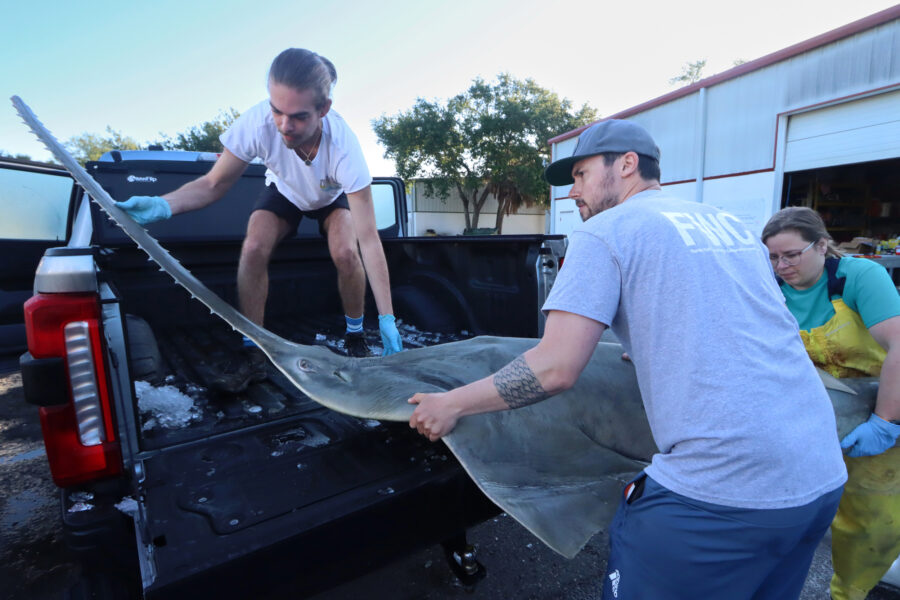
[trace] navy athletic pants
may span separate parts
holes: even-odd
[[[610,553],[607,572],[603,582],[603,600],[688,600],[797,599],[801,592],[816,548],[826,532],[836,512],[843,487],[839,487],[804,506],[769,510],[733,508],[694,500],[668,490],[643,473],[635,481],[638,485],[629,500],[622,498],[610,530]]]

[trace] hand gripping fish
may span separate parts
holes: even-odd
[[[555,551],[568,558],[574,557],[593,535],[607,526],[615,511],[624,484],[647,464],[656,450],[631,363],[621,360],[622,346],[601,342],[574,387],[545,401],[516,410],[462,417],[453,432],[442,439],[475,483],[495,503]],[[171,256],[148,232],[117,207],[111,197],[71,156],[47,130],[19,97],[11,99],[21,117],[81,186],[145,253],[194,297],[238,331],[254,341],[285,376],[312,399],[336,411],[363,418],[407,422],[415,408],[405,401],[415,393],[446,391],[490,375],[538,343],[536,339],[483,337],[411,350],[380,358],[357,359],[340,356],[322,347],[297,344],[280,337],[249,320],[207,288]],[[841,437],[866,420],[874,405],[877,383],[872,380],[848,380],[840,381],[820,371],[834,405]]]

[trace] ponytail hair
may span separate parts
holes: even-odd
[[[330,97],[332,89],[337,79],[336,69],[331,61],[309,50],[296,48],[290,48],[280,53],[271,64],[268,77],[269,81],[288,86],[296,90],[313,90],[317,96],[315,105],[317,109],[323,108]]]

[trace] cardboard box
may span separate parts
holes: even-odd
[[[848,242],[843,242],[839,244],[838,248],[842,251],[849,254],[872,254],[878,243],[874,238],[862,237],[856,237]]]

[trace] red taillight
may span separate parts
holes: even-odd
[[[69,381],[68,404],[39,408],[46,451],[53,479],[58,486],[65,487],[86,481],[119,474],[121,470],[121,454],[116,438],[102,350],[99,297],[95,294],[38,294],[25,302],[25,321],[29,352],[35,359],[61,357],[66,364]]]

